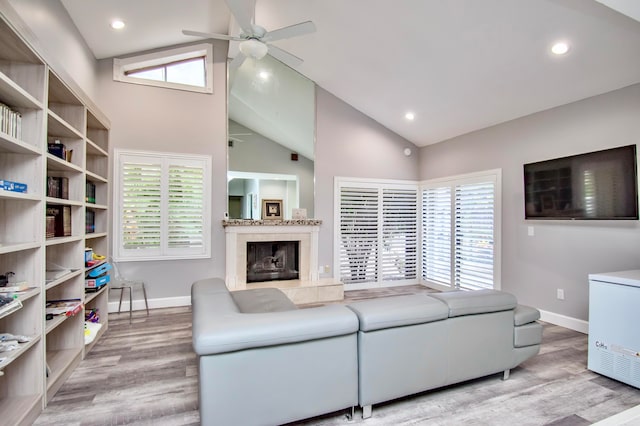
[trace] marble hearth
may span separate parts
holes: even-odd
[[[224,220],[223,224],[226,236],[226,284],[230,290],[241,290],[249,288],[258,288],[273,287],[281,289],[295,304],[318,303],[339,300],[344,298],[344,289],[342,283],[332,278],[319,278],[318,249],[318,234],[321,221],[317,220]],[[255,283],[247,283],[247,242],[277,242],[279,241],[298,241],[299,279],[293,280],[271,281]]]

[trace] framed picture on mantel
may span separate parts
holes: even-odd
[[[283,202],[282,200],[276,200],[262,199],[262,220],[282,220],[283,216],[282,206]]]

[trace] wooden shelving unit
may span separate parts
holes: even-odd
[[[44,107],[46,82],[45,78],[47,66],[4,22],[0,20],[0,102],[22,115],[22,134],[20,138],[0,131],[0,179],[27,184],[27,193],[19,193],[0,190],[0,273],[11,271],[17,273],[15,279],[29,283],[35,288],[19,296],[23,307],[12,313],[0,316],[0,332],[30,336],[32,340],[15,351],[0,353],[0,358],[6,358],[0,365],[0,409],[3,424],[31,424],[43,408],[44,382],[43,295],[44,269],[43,224],[44,206]]]
[[[109,251],[108,217],[109,169],[109,126],[101,114],[91,110],[14,30],[0,14],[0,102],[20,115],[21,131],[10,134],[0,131],[0,179],[27,184],[27,191],[23,193],[0,189],[0,274],[10,271],[15,272],[14,281],[26,281],[30,288],[17,294],[21,308],[11,312],[0,311],[0,332],[28,336],[30,341],[19,344],[16,350],[0,353],[0,424],[30,425],[108,327],[106,286],[94,293],[85,293],[85,247],[92,247],[94,252],[106,255]],[[86,309],[98,309],[102,326],[91,345],[84,345],[84,310],[73,316],[58,315],[49,320],[44,319],[47,300],[78,299]],[[64,207],[70,212],[68,232],[47,238],[46,215],[49,207]],[[63,178],[68,186],[64,193],[54,194],[47,187],[48,177]],[[68,153],[63,159],[47,151],[50,143],[64,144]],[[95,187],[95,194],[88,201],[87,182]],[[89,230],[87,216],[94,217],[94,226]]]

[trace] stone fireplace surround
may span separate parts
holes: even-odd
[[[233,219],[223,221],[226,237],[226,285],[231,291],[252,288],[274,287],[280,289],[296,304],[318,303],[338,300],[342,300],[344,296],[343,284],[332,278],[319,278],[318,249],[318,233],[322,221],[310,219],[306,220],[239,220]],[[299,241],[299,280],[270,281],[257,283],[246,283],[247,265],[247,242],[263,242],[266,241]]]

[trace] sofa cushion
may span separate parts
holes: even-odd
[[[440,301],[423,294],[415,294],[366,300],[353,303],[347,306],[355,312],[358,317],[361,331],[370,331],[382,329],[431,322],[446,319],[448,315],[448,307]]]
[[[536,321],[540,318],[540,314],[539,310],[528,306],[519,304],[516,308],[514,314],[514,325],[518,326]]]
[[[230,293],[240,312],[245,313],[259,313],[284,311],[297,309],[296,305],[280,290],[273,288],[263,288],[259,289],[253,289],[234,291]]]
[[[449,309],[449,317],[453,317],[502,311],[514,309],[517,305],[516,297],[506,292],[484,289],[486,290],[464,291],[457,291],[438,293],[431,294],[431,296],[445,303]]]

